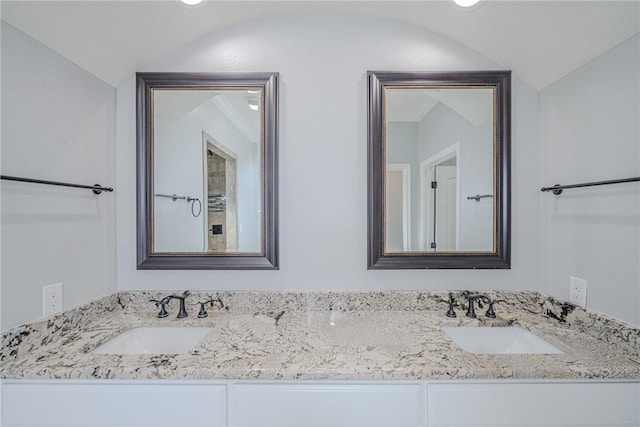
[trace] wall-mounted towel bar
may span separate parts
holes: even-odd
[[[178,196],[175,194],[171,195],[163,194],[155,194],[155,196],[160,197],[170,198],[174,201],[179,200],[186,200],[187,198],[187,196]]]
[[[98,184],[92,185],[84,185],[68,183],[52,181],[17,177],[4,175],[0,175],[0,179],[14,181],[41,184],[59,186],[78,188],[87,189],[91,189],[94,194],[100,194],[104,191],[109,192],[114,192],[113,188],[109,187],[103,187]]]
[[[468,196],[467,199],[468,200],[475,200],[476,202],[480,202],[480,199],[485,198],[491,198],[494,196],[491,194],[487,194],[483,195]]]
[[[172,195],[156,193],[155,196],[160,197],[169,198],[173,200],[174,202],[178,200],[186,200],[187,202],[191,202],[191,212],[194,217],[199,217],[202,211],[202,203],[198,198],[194,198],[190,196],[179,196],[173,193]],[[198,203],[198,207],[197,214],[195,207],[196,202]]]
[[[636,182],[640,181],[640,177],[633,177],[629,178],[610,180],[603,181],[584,183],[567,185],[561,185],[557,184],[552,187],[542,187],[540,191],[545,192],[551,191],[556,195],[562,194],[563,190],[566,189],[585,187],[605,185],[624,183],[632,182]]]

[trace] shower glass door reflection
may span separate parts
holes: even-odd
[[[454,158],[444,163],[433,167],[433,180],[429,183],[431,188],[430,207],[431,215],[427,215],[427,226],[425,227],[430,233],[428,239],[430,243],[429,248],[435,251],[456,251],[457,205],[457,168]]]

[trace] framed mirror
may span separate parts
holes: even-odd
[[[396,72],[368,72],[368,269],[424,269],[433,268],[466,269],[510,269],[510,121],[511,97],[510,71],[473,71],[467,72],[406,73]]]
[[[278,269],[277,166],[277,135],[278,113],[276,73],[215,74],[205,73],[137,73],[137,269]]]

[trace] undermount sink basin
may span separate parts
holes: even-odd
[[[560,354],[564,352],[529,331],[519,327],[442,327],[446,334],[460,347],[465,351],[477,354]]]
[[[96,348],[92,353],[97,354],[173,354],[186,353],[206,336],[211,330],[211,328],[205,327],[139,327],[124,332]]]

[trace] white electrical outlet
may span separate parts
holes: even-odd
[[[43,316],[49,316],[58,313],[62,312],[63,300],[63,290],[62,283],[55,283],[57,284],[48,285],[43,287]]]
[[[586,305],[587,281],[583,279],[571,276],[570,275],[569,294],[569,303],[575,304],[584,308]]]

